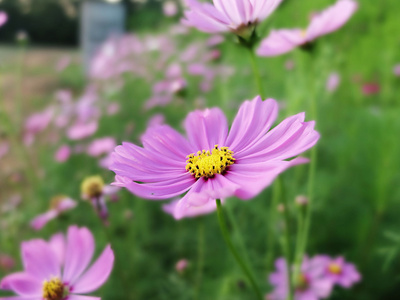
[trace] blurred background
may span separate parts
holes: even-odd
[[[7,13],[7,20],[0,28],[0,276],[21,270],[19,250],[20,241],[40,237],[46,239],[73,224],[89,227],[95,235],[98,254],[109,241],[116,254],[115,268],[109,280],[96,295],[106,299],[251,299],[253,293],[221,240],[215,214],[176,221],[162,210],[162,203],[139,199],[124,190],[107,199],[109,218],[105,220],[99,217],[87,201],[82,200],[80,185],[87,176],[101,175],[107,185],[113,181],[113,174],[108,168],[110,151],[124,140],[140,144],[140,137],[149,126],[166,122],[182,132],[182,121],[190,110],[221,106],[231,122],[243,100],[252,98],[258,94],[247,55],[231,35],[213,36],[180,25],[184,5],[178,1],[124,0],[0,0],[0,11]],[[275,58],[257,58],[267,96],[278,100],[281,107],[279,119],[303,111],[316,118],[321,138],[318,149],[312,224],[307,252],[312,256],[317,254],[342,255],[355,264],[362,275],[362,281],[349,290],[336,288],[329,299],[354,300],[398,299],[400,291],[400,141],[400,28],[399,24],[400,4],[398,0],[371,1],[359,0],[359,9],[343,28],[317,41],[310,53],[300,49]],[[272,188],[268,189],[251,201],[230,200],[226,206],[234,240],[250,262],[265,293],[271,290],[266,276],[274,270],[273,261],[282,255],[279,247],[283,218],[272,200]],[[278,9],[258,30],[263,37],[273,28],[305,27],[312,13],[335,3],[330,0],[285,0]],[[299,209],[294,199],[307,192],[307,166],[298,166],[282,174],[286,197],[290,203],[291,231],[296,232],[296,216]],[[77,207],[61,215],[38,230],[33,228],[31,222],[36,216],[49,210],[50,200],[59,195],[66,195],[77,201]],[[189,263],[183,270],[175,265],[183,259]],[[316,112],[312,113],[312,97],[317,100]]]

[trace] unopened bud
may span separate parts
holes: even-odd
[[[277,207],[278,212],[283,213],[285,210],[285,205],[283,204],[279,204]]]
[[[303,195],[300,195],[295,198],[295,203],[300,206],[304,206],[308,204],[308,199],[307,197]]]

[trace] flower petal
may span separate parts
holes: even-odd
[[[28,296],[41,296],[42,292],[42,282],[37,279],[31,275],[26,273],[15,273],[7,276],[1,280],[0,285],[1,289],[9,290],[13,291],[19,295]]]
[[[215,199],[224,199],[234,195],[236,191],[240,188],[240,185],[225,178],[224,175],[218,174],[212,178],[206,179],[200,177],[184,197],[177,201],[173,202],[168,206],[164,207],[164,210],[171,213],[175,219],[180,219],[184,217],[191,217],[212,212],[216,209]]]
[[[86,296],[82,295],[76,295],[72,294],[68,296],[68,300],[101,300],[101,298],[99,297]]]
[[[112,250],[110,245],[108,245],[100,256],[96,261],[83,275],[76,283],[73,287],[73,293],[89,293],[99,288],[108,278],[112,270],[114,261],[114,254]]]
[[[190,10],[191,11],[185,11],[185,19],[181,21],[186,25],[193,26],[204,32],[214,33],[228,31],[228,26],[230,22],[229,18],[222,12],[218,10],[212,5],[209,3],[200,3],[195,0],[187,0],[186,2]]]
[[[226,118],[223,112],[218,108],[213,108],[202,111],[196,111],[189,113],[184,122],[184,125],[190,142],[194,147],[194,152],[205,150],[211,150],[216,144],[223,146],[226,140],[228,131],[228,126]]]
[[[303,122],[304,118],[304,113],[302,113],[288,118],[283,121],[272,130],[270,131],[254,145],[246,148],[242,151],[235,153],[235,158],[242,163],[247,163],[264,162],[268,160],[276,160],[287,159],[296,156],[315,145],[319,138],[319,133],[313,129],[316,122]]]
[[[93,235],[91,233],[87,228],[79,228],[76,226],[70,226],[68,230],[67,237],[67,245],[65,257],[65,265],[63,277],[64,281],[70,283],[68,284],[73,284],[87,267],[91,260],[94,252],[94,247],[95,247]]]
[[[188,172],[173,179],[150,183],[144,183],[142,184],[131,181],[129,178],[122,176],[115,176],[115,182],[112,184],[114,185],[127,188],[130,192],[139,197],[156,200],[160,200],[172,198],[182,194],[188,190],[195,182],[195,178]]]
[[[307,36],[308,40],[313,40],[318,37],[322,35],[330,33],[336,30],[344,25],[354,13],[357,10],[358,6],[357,2],[350,0],[339,0],[333,5],[329,7],[313,18],[307,30]]]
[[[290,161],[271,161],[263,163],[245,164],[233,164],[225,175],[226,179],[240,186],[235,192],[235,196],[241,199],[246,200],[253,198],[265,188],[271,184],[278,175],[288,168],[298,164],[306,163],[309,160],[302,158],[297,158]]]
[[[250,146],[255,143],[264,135],[265,135],[277,117],[278,109],[278,105],[275,100],[269,99],[263,102],[260,96],[256,96],[252,101],[246,101],[241,105],[230,130],[225,146],[228,146],[233,152],[239,151],[246,147]]]
[[[50,278],[55,276],[58,277],[60,276],[60,266],[59,261],[57,257],[49,245],[43,240],[38,239],[25,242],[23,242],[21,246],[22,250],[22,258],[25,269],[27,273],[40,280]]]
[[[268,17],[268,16],[272,14],[282,1],[283,0],[252,0],[253,4],[253,20],[256,21],[256,20],[261,21]]]
[[[21,296],[5,297],[1,297],[0,300],[43,300],[42,296],[41,295],[39,296]]]
[[[60,233],[59,233],[52,236],[49,241],[49,245],[57,257],[59,261],[59,263],[62,267],[64,265],[65,259],[66,243],[64,234]]]
[[[145,149],[151,149],[153,152],[158,154],[163,160],[166,159],[174,160],[179,162],[184,161],[186,157],[192,150],[187,140],[181,135],[169,126],[165,125],[156,126],[150,127],[142,137],[141,139],[143,143]]]
[[[186,157],[181,157],[180,161],[170,159],[166,159],[151,150],[142,148],[130,143],[123,143],[123,145],[116,147],[114,153],[112,153],[112,162],[110,168],[113,171],[118,175],[129,178],[134,181],[147,182],[152,182],[162,180],[166,180],[186,173],[185,167],[186,163]]]
[[[58,212],[56,210],[52,209],[43,214],[41,214],[36,217],[32,220],[30,224],[33,229],[35,230],[39,230],[43,228],[49,221],[57,217],[58,216]]]
[[[275,56],[286,53],[294,49],[294,48],[307,42],[305,31],[298,29],[284,29],[280,30],[272,30],[268,37],[263,40],[260,45],[256,52],[260,56]]]
[[[167,213],[171,215],[177,220],[188,217],[194,217],[211,213],[217,209],[215,200],[211,202],[212,198],[204,204],[200,206],[187,206],[183,214],[181,210],[177,210],[177,206],[179,202],[181,199],[178,200],[175,200],[167,204],[163,205],[163,210]]]

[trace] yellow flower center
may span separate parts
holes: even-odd
[[[219,148],[218,145],[215,145],[211,152],[207,150],[198,151],[196,155],[193,153],[187,156],[187,161],[186,170],[188,171],[197,178],[203,177],[208,178],[212,177],[216,174],[222,174],[226,169],[230,165],[234,164],[235,158],[233,158],[234,152],[227,147],[223,147]]]
[[[81,185],[81,191],[83,195],[89,198],[93,198],[101,196],[103,192],[104,184],[102,177],[97,175],[98,176],[91,176],[84,179]]]
[[[342,271],[342,269],[340,265],[336,263],[331,263],[328,267],[329,272],[333,274],[340,274]]]
[[[43,299],[48,300],[62,300],[68,293],[68,289],[67,289],[59,278],[54,278],[49,281],[44,281],[43,286]]]

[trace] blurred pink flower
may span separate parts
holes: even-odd
[[[91,156],[95,157],[100,156],[103,154],[106,154],[112,151],[116,146],[116,142],[114,138],[112,137],[103,137],[105,138],[100,138],[95,140],[91,142],[87,149],[87,153]]]
[[[14,211],[21,203],[22,202],[22,198],[20,194],[13,194],[1,205],[1,209],[0,212],[5,213]]]
[[[361,276],[353,264],[346,262],[343,257],[332,258],[325,255],[315,256],[314,260],[319,260],[319,264],[325,266],[325,276],[331,280],[333,284],[339,285],[345,288],[349,288],[353,285],[361,280]]]
[[[39,215],[32,220],[30,225],[33,229],[38,230],[42,229],[47,223],[53,219],[57,218],[58,216],[64,212],[72,209],[76,207],[77,203],[73,200],[70,198],[66,196],[56,196],[51,200],[50,207],[48,211],[44,213]]]
[[[275,10],[282,0],[237,0],[233,1],[217,0],[213,0],[213,4],[200,2],[196,0],[186,0],[186,2],[188,9],[185,13],[185,18],[183,21],[184,24],[195,27],[199,30],[210,33],[215,33],[231,31],[240,36],[247,37],[251,35],[255,26],[266,18]]]
[[[56,71],[61,72],[67,68],[70,65],[71,61],[71,57],[69,56],[64,56],[57,62],[56,67]]]
[[[340,75],[336,72],[334,72],[329,75],[329,76],[326,83],[326,89],[330,92],[332,92],[336,90],[340,83]]]
[[[4,156],[9,152],[9,143],[6,141],[2,141],[0,144],[0,159]]]
[[[116,114],[120,111],[120,107],[119,103],[115,102],[111,103],[107,106],[107,114],[111,116],[111,115],[115,115]]]
[[[87,123],[77,123],[68,128],[67,133],[68,138],[72,140],[79,140],[84,139],[91,136],[97,131],[98,127],[98,121],[94,120]]]
[[[214,47],[224,42],[225,38],[221,35],[216,34],[216,35],[211,36],[207,41],[206,43],[208,47]]]
[[[47,108],[41,112],[35,113],[28,117],[25,122],[24,131],[24,141],[26,145],[30,145],[34,140],[36,134],[42,131],[47,128],[51,121],[54,115],[54,110],[52,107],[48,107],[50,108]]]
[[[174,207],[173,215],[177,220],[198,209],[203,210],[215,205],[215,199],[225,199],[232,196],[236,196],[244,200],[251,199],[272,183],[275,178],[287,168],[309,161],[300,157],[290,161],[286,160],[299,154],[312,147],[320,137],[314,129],[315,122],[304,122],[304,113],[287,118],[273,129],[268,131],[277,118],[278,104],[272,99],[264,101],[258,96],[251,101],[246,101],[242,104],[229,132],[227,120],[223,112],[218,108],[207,109],[203,111],[195,111],[189,114],[184,123],[188,139],[167,125],[149,128],[142,137],[143,148],[126,142],[116,147],[113,156],[114,161],[110,169],[116,173],[114,185],[124,187],[137,196],[148,199],[160,200],[173,198],[187,192]]]
[[[56,300],[60,299],[79,300],[98,300],[101,298],[81,295],[93,292],[106,282],[112,270],[114,261],[114,254],[109,244],[105,249],[97,260],[89,268],[89,264],[92,259],[95,248],[95,243],[92,233],[86,228],[79,228],[76,226],[69,226],[66,242],[59,238],[51,242],[47,242],[41,239],[36,239],[28,241],[22,243],[21,248],[23,264],[25,268],[23,272],[14,273],[7,276],[0,281],[0,289],[9,290],[15,292],[18,296],[6,299],[22,300],[31,299],[41,299]]]
[[[332,281],[324,276],[324,265],[317,262],[311,259],[304,257],[300,272],[295,285],[295,295],[294,300],[316,300],[322,298],[327,298],[331,293],[333,286]],[[275,261],[276,271],[269,276],[269,281],[274,288],[273,292],[269,295],[269,299],[274,300],[283,300],[287,299],[288,289],[288,280],[286,263],[285,259],[281,258]]]
[[[176,271],[181,274],[185,271],[188,266],[188,262],[189,263],[187,259],[181,259],[176,263],[175,267]]]
[[[367,96],[370,95],[378,94],[380,91],[380,85],[377,83],[372,82],[368,83],[364,83],[362,86],[362,93]]]
[[[147,127],[154,127],[162,125],[165,123],[165,119],[164,115],[160,114],[154,114],[149,120],[147,124]]]
[[[310,42],[323,35],[333,32],[343,26],[358,8],[357,2],[350,0],[338,0],[335,4],[329,7],[320,13],[315,15],[312,19],[307,29],[284,29],[271,31],[270,35],[262,41],[260,46],[257,50],[257,54],[261,56],[276,56],[293,50],[295,47],[303,45]]]
[[[398,64],[393,67],[393,72],[396,76],[400,76],[400,64]]]
[[[69,146],[67,145],[63,145],[59,147],[54,156],[54,159],[58,162],[63,162],[67,161],[70,156],[71,152],[71,150]]]
[[[0,11],[0,27],[4,25],[7,21],[8,20],[8,16],[6,12],[2,11]]]
[[[105,169],[109,169],[110,165],[111,167],[112,161],[111,153],[107,155],[99,160],[99,166]]]
[[[2,253],[0,253],[0,270],[9,271],[14,268],[15,264],[15,260],[10,256],[6,254]]]
[[[285,63],[285,69],[288,70],[293,70],[295,66],[295,64],[293,60],[289,59],[290,60],[286,60]]]
[[[174,1],[168,0],[163,3],[163,11],[164,15],[170,17],[175,16],[178,12],[178,7],[176,2]]]

